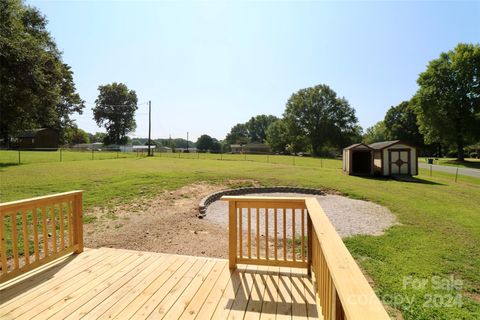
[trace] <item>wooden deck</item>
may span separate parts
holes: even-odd
[[[34,270],[32,274],[17,279],[13,282],[0,285],[0,319],[104,319],[108,318],[129,319],[319,319],[313,284],[306,274],[307,270],[295,268],[246,265],[238,264],[238,269],[231,272],[228,266],[228,260],[102,248],[100,249],[86,249],[83,253],[66,257],[52,265]]]

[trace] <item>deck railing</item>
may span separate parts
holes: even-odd
[[[64,193],[4,203],[0,203],[0,284],[21,274],[48,263],[62,256],[73,252],[78,253],[83,251],[82,201],[82,191],[74,191]]]
[[[315,198],[283,197],[259,197],[225,196],[221,199],[229,202],[229,263],[231,268],[235,268],[237,263],[307,268],[314,280],[314,285],[324,319],[389,319],[388,315],[358,266]]]

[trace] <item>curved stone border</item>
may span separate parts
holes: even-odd
[[[243,195],[257,193],[275,193],[279,192],[284,193],[297,193],[302,194],[321,195],[325,195],[324,191],[316,189],[299,187],[279,186],[274,186],[272,187],[248,187],[225,190],[219,191],[211,194],[205,197],[200,201],[199,206],[199,212],[198,217],[203,218],[206,214],[207,207],[212,203],[218,200],[225,195]]]

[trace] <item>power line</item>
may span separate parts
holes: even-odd
[[[129,105],[123,104],[118,105],[108,104],[100,104],[103,106],[121,106],[119,107],[126,106],[132,106],[135,104],[127,104]],[[94,105],[98,104],[96,102],[84,101],[83,102],[85,104]],[[148,105],[148,100],[147,102],[137,103],[136,106],[144,105]]]

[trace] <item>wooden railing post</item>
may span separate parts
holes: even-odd
[[[230,269],[235,269],[237,264],[237,212],[236,201],[229,201],[229,265]]]
[[[312,271],[312,253],[313,249],[312,234],[312,223],[311,219],[310,214],[307,214],[307,273],[309,277],[311,277]]]
[[[84,247],[83,238],[83,206],[82,193],[78,193],[74,198],[73,205],[74,206],[73,213],[73,226],[74,238],[74,242],[77,247],[74,252],[79,253],[83,252],[83,245]]]

